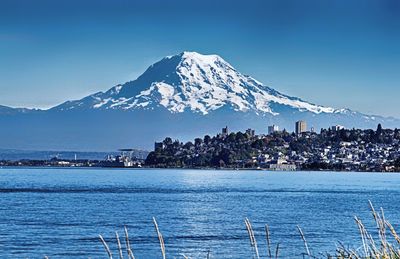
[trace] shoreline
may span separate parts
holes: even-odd
[[[209,167],[195,168],[185,167],[187,168],[177,167],[111,167],[89,166],[0,166],[0,170],[3,169],[68,169],[72,170],[76,169],[109,170],[122,170],[126,171],[130,170],[134,171],[139,170],[173,170],[188,171],[192,170],[205,171],[229,171],[233,172],[248,171],[256,171],[274,173],[299,173],[304,172],[315,173],[319,172],[340,173],[363,173],[386,174],[399,174],[399,171],[351,171],[329,170],[274,170],[254,168],[215,168]]]

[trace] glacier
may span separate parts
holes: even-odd
[[[190,111],[200,113],[204,115],[226,106],[231,107],[234,111],[247,112],[255,112],[259,114],[268,113],[274,115],[279,115],[279,111],[272,110],[269,104],[274,103],[288,106],[300,110],[309,111],[315,113],[336,113],[341,111],[333,108],[316,105],[297,98],[285,95],[265,85],[253,78],[242,74],[218,55],[203,55],[196,52],[184,52],[174,56],[169,56],[149,67],[145,73],[136,80],[112,88],[105,93],[100,92],[77,101],[67,102],[55,109],[66,110],[81,108],[92,109],[120,109],[124,110],[141,109],[153,109],[162,106],[172,113]]]

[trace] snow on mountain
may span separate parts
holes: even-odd
[[[379,122],[385,127],[398,128],[400,124],[398,119],[367,115],[347,109],[337,109],[316,105],[281,93],[248,76],[241,74],[218,55],[203,55],[193,52],[185,52],[178,55],[167,57],[150,66],[144,73],[135,80],[114,87],[105,92],[99,92],[76,101],[69,101],[47,110],[18,109],[0,106],[0,133],[0,142],[4,148],[46,150],[114,150],[124,147],[133,147],[151,150],[155,141],[159,141],[167,136],[185,141],[208,134],[219,132],[222,127],[229,126],[229,130],[236,131],[250,128],[265,134],[268,125],[276,124],[282,129],[293,131],[296,120],[304,120],[313,129],[325,128],[335,125],[342,125],[348,128],[375,128]]]
[[[194,52],[184,52],[177,55],[167,57],[149,67],[138,79],[112,88],[106,92],[100,92],[89,96],[77,101],[68,101],[54,108],[58,110],[87,109],[110,109],[133,110],[140,109],[151,110],[163,107],[172,113],[179,113],[190,111],[205,115],[223,107],[228,107],[236,111],[245,112],[253,111],[257,114],[279,115],[279,109],[273,109],[270,105],[275,104],[286,106],[301,111],[308,111],[316,114],[325,113],[340,113],[340,110],[313,104],[294,97],[287,96],[265,85],[251,77],[240,73],[232,66],[218,55],[204,55]]]

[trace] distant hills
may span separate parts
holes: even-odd
[[[4,160],[17,161],[22,159],[35,160],[49,160],[53,158],[56,158],[70,160],[76,159],[95,160],[104,160],[107,155],[115,155],[113,156],[120,154],[117,152],[90,152],[68,151],[44,151],[26,150],[4,149],[0,149],[0,160]],[[133,151],[133,155],[141,159],[145,159],[149,153],[146,151],[136,150]]]
[[[316,129],[338,124],[351,128],[375,128],[379,122],[385,127],[400,127],[399,119],[364,114],[347,109],[337,109],[311,103],[296,97],[291,97],[265,85],[250,76],[241,74],[233,66],[217,55],[204,55],[194,52],[184,52],[177,55],[166,57],[152,65],[136,80],[115,86],[105,92],[99,92],[75,101],[67,101],[48,110],[17,109],[0,106],[0,146],[6,148],[47,150],[51,149],[66,150],[110,150],[129,147],[151,149],[154,141],[170,136],[185,140],[200,135],[215,133],[226,125],[235,130],[252,128],[259,132],[266,132],[268,125],[275,124],[292,132],[295,120],[304,120]]]

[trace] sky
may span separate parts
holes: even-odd
[[[68,100],[78,99],[98,91],[104,91],[119,83],[135,79],[150,65],[165,56],[187,51],[196,51],[203,54],[218,54],[240,71],[283,93],[315,103],[336,108],[347,108],[370,114],[400,117],[398,102],[400,95],[400,1],[394,0],[315,1],[281,0],[248,0],[244,1],[212,0],[193,1],[187,0],[148,0],[144,1],[100,0],[93,1],[13,0],[0,0],[0,104],[15,107],[48,108]]]

